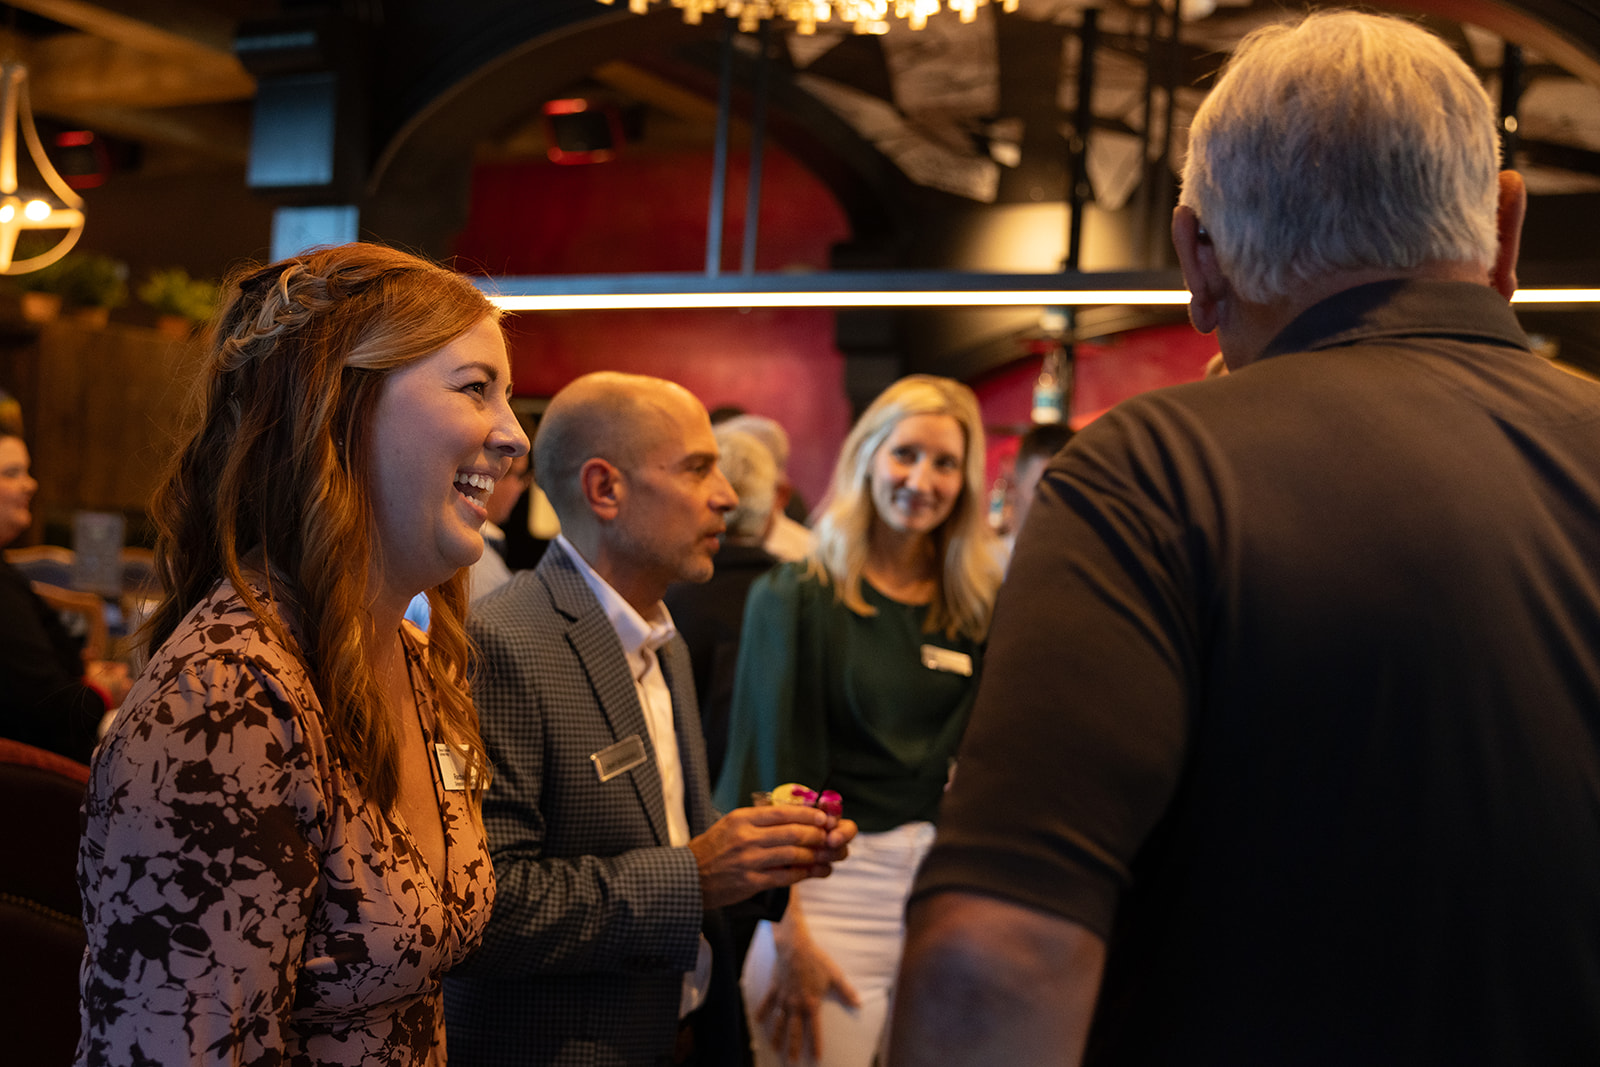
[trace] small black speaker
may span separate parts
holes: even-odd
[[[613,105],[578,99],[549,100],[543,107],[543,125],[548,146],[547,155],[553,162],[561,164],[599,163],[615,158],[625,141],[620,114]]]

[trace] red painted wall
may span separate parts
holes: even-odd
[[[1080,343],[1076,348],[1075,390],[1068,422],[1077,429],[1122,400],[1148,390],[1200,378],[1207,360],[1218,351],[1214,336],[1200,334],[1187,325],[1169,325],[1130,331],[1100,343]],[[1029,355],[973,383],[987,427],[993,428],[988,436],[986,460],[990,484],[1010,470],[1020,435],[1013,430],[1030,424],[1033,385],[1040,372],[1042,358]]]
[[[580,374],[603,368],[651,374],[680,382],[710,407],[732,403],[779,420],[791,435],[790,476],[806,499],[814,502],[824,492],[837,446],[847,430],[850,414],[843,388],[843,358],[835,347],[831,310],[747,310],[523,313],[508,320],[516,391],[523,396],[549,396]],[[480,164],[475,170],[469,223],[457,241],[457,256],[496,275],[703,271],[711,175],[709,152],[635,154],[602,164],[571,166],[526,160]],[[769,146],[763,166],[756,270],[826,270],[832,245],[850,237],[846,218],[825,187],[789,156]],[[730,157],[722,264],[729,273],[740,269],[748,156],[737,152]]]

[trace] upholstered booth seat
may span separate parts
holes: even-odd
[[[85,943],[76,878],[76,853],[81,832],[80,809],[88,778],[88,768],[69,759],[13,741],[0,739],[0,820],[0,936],[5,961],[0,974],[0,1062],[31,1067],[66,1067],[72,1062],[79,1029],[77,973]]]

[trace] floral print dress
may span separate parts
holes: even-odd
[[[83,1021],[77,1064],[385,1065],[445,1064],[441,976],[475,946],[487,921],[493,894],[492,866],[466,791],[445,791],[434,767],[446,841],[446,871],[431,872],[399,814],[383,815],[330,753],[320,705],[301,660],[223,582],[164,643],[131,692],[94,761],[78,865],[88,943],[81,971]],[[408,629],[403,638],[418,706],[427,725],[436,717],[421,665],[421,638]]]

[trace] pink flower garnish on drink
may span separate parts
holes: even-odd
[[[773,789],[770,794],[770,802],[776,804],[797,804],[809,807],[815,807],[836,818],[842,816],[842,798],[838,792],[831,790],[819,792],[799,783],[786,783]]]

